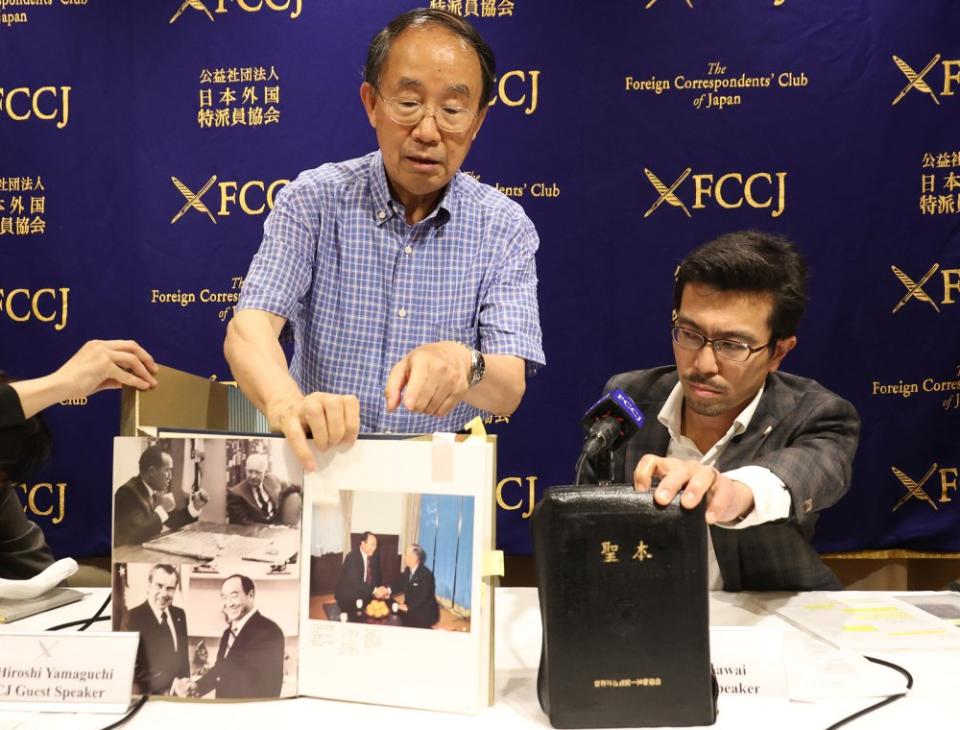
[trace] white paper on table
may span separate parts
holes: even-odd
[[[960,626],[960,594],[953,592],[916,592],[897,595],[895,597],[932,615],[955,626]]]
[[[861,651],[883,651],[960,649],[960,628],[951,625],[903,601],[888,596],[865,593],[837,593],[809,592],[782,598],[756,598],[768,611],[775,612],[792,623],[843,650]]]
[[[836,699],[883,697],[906,692],[906,679],[899,673],[887,667],[875,664],[856,654],[832,649],[791,673],[789,688],[790,700],[808,702]]]

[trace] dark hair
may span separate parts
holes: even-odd
[[[479,108],[486,106],[491,99],[496,76],[496,66],[493,51],[471,24],[462,18],[444,10],[425,8],[417,8],[397,16],[371,40],[363,73],[364,80],[378,89],[382,71],[393,41],[407,29],[433,25],[441,27],[467,42],[477,54],[481,70],[482,84]]]
[[[21,479],[48,460],[52,452],[52,435],[42,415],[38,412],[17,427],[4,429],[4,443],[0,443],[0,485],[7,480]],[[0,370],[0,383],[11,382],[4,372]]]
[[[426,560],[426,551],[418,544],[411,544],[410,548],[418,558],[419,564],[423,564]]]
[[[244,575],[235,573],[224,579],[223,584],[234,578],[239,578],[243,592],[248,595],[255,591],[255,585],[252,579]]]
[[[141,474],[146,472],[150,468],[160,468],[164,466],[163,455],[169,455],[160,445],[154,445],[149,447],[140,455],[139,462],[139,470]]]
[[[180,578],[179,573],[173,565],[169,564],[159,563],[152,566],[148,574],[148,583],[152,582],[154,575],[157,570],[162,570],[167,573],[173,575],[176,579],[176,585],[179,586]]]
[[[803,257],[792,243],[785,238],[752,230],[725,234],[697,248],[680,263],[675,275],[674,310],[679,312],[684,287],[689,283],[704,284],[722,291],[737,291],[772,294],[773,304],[769,320],[771,332],[771,346],[779,340],[794,335],[806,305],[807,268]]]
[[[364,531],[362,534],[361,538],[361,542],[367,542],[368,538],[368,537],[372,536],[376,537],[377,536],[373,533],[369,531]]]

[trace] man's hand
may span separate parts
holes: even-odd
[[[171,492],[168,491],[161,494],[159,507],[169,514],[176,509],[176,504],[174,496]]]
[[[149,389],[158,385],[154,375],[158,367],[151,355],[133,340],[113,340],[107,341],[91,340],[85,344],[52,375],[61,382],[73,399],[91,395],[103,389],[118,388],[126,384],[142,390]]]
[[[172,683],[170,694],[179,697],[188,697],[192,683],[188,677],[184,677],[180,678],[175,678]]]
[[[298,459],[307,471],[315,470],[316,466],[307,441],[307,432],[311,433],[317,448],[322,450],[342,444],[353,444],[359,432],[360,422],[359,401],[355,395],[342,395],[327,393],[315,392],[308,395],[280,400],[268,404],[266,416],[272,430],[283,432]]]
[[[469,348],[462,344],[452,341],[443,341],[424,345],[412,350],[395,364],[388,377],[385,392],[387,411],[392,413],[402,403],[408,411],[442,417],[447,415],[462,399],[468,388],[468,381],[472,358]]]
[[[202,488],[191,493],[191,500],[195,510],[201,510],[209,501],[209,494]]]
[[[682,489],[681,506],[690,509],[696,506],[706,497],[706,520],[708,524],[733,522],[747,515],[754,507],[753,493],[746,485],[723,476],[718,470],[694,460],[684,461],[679,459],[646,454],[639,461],[634,473],[634,486],[639,491],[650,490],[653,477],[661,478],[654,497],[656,503],[666,506]]]

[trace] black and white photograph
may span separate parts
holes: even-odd
[[[225,563],[216,571],[202,565],[119,563],[114,566],[114,630],[140,632],[134,683],[134,693],[189,698],[235,699],[295,696],[297,688],[299,579],[293,574],[276,574],[264,566],[247,563]]]
[[[114,458],[114,510],[113,529],[114,561],[119,562],[215,563],[223,560],[259,562],[281,567],[296,562],[299,546],[302,497],[301,472],[284,448],[281,438],[142,438],[117,440]]]

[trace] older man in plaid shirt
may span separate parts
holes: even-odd
[[[466,21],[441,10],[416,9],[397,17],[371,41],[360,95],[380,149],[364,157],[306,171],[283,190],[265,224],[263,242],[252,263],[225,344],[225,353],[240,387],[266,415],[272,428],[284,433],[307,470],[316,467],[307,446],[308,431],[320,449],[352,441],[360,430],[403,433],[458,429],[480,411],[510,414],[521,402],[527,376],[544,363],[536,293],[536,230],[518,204],[458,170],[485,118],[494,82],[494,57],[489,47]],[[296,347],[289,368],[278,338],[291,333]]]

